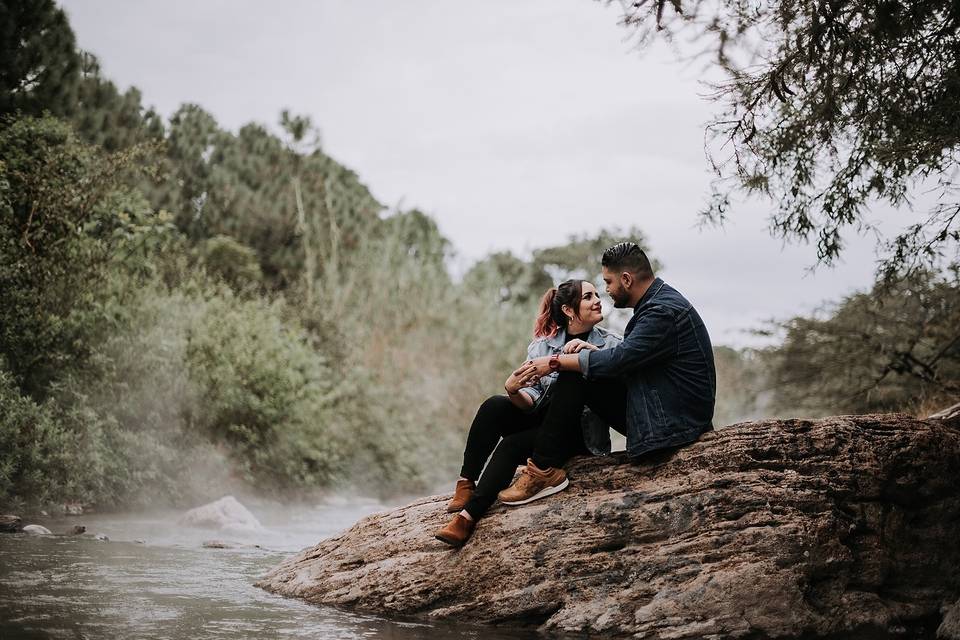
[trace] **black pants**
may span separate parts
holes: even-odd
[[[531,458],[538,468],[561,467],[574,455],[565,444],[573,433],[582,434],[581,419],[584,407],[588,407],[607,424],[622,434],[626,434],[626,387],[620,379],[586,380],[579,372],[563,371],[550,389],[551,399],[537,433],[534,452]]]
[[[550,409],[527,413],[518,408],[505,396],[492,396],[482,403],[473,421],[467,438],[461,475],[477,482],[476,492],[464,508],[475,520],[481,518],[497,499],[497,494],[508,486],[518,465],[524,464],[533,453],[538,440],[539,426],[549,414]],[[560,440],[550,445],[564,456],[564,461],[570,457],[590,453],[584,444],[578,413],[575,428],[566,429],[560,436]],[[549,407],[555,402],[556,396],[552,391]]]

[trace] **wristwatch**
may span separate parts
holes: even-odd
[[[550,371],[560,371],[561,365],[559,359],[559,354],[554,354],[550,356],[548,364]]]

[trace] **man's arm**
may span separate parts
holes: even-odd
[[[673,354],[676,349],[676,321],[674,312],[664,307],[656,307],[646,311],[638,320],[630,333],[621,344],[610,350],[582,352],[578,354],[577,370],[589,378],[616,377],[629,375],[649,365]]]
[[[643,317],[639,318],[629,335],[618,345],[612,349],[596,350],[583,349],[575,354],[562,354],[556,357],[561,371],[579,371],[587,378],[608,377],[616,377],[630,374],[648,365],[672,354],[676,348],[676,326],[675,313],[664,307],[655,307],[645,311]],[[550,355],[531,360],[539,377],[549,374],[552,370],[549,366]]]
[[[535,369],[538,377],[542,377],[550,374],[553,370],[549,365],[551,358],[555,358],[559,364],[559,371],[580,371],[580,354],[575,353],[573,354],[561,354],[557,356],[545,356],[536,358],[531,361],[532,365]],[[595,353],[588,350],[584,350],[579,353]]]

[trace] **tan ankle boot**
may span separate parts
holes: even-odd
[[[462,479],[457,481],[455,491],[453,497],[446,507],[447,513],[455,513],[463,510],[465,506],[472,496],[475,490],[475,483],[470,480],[464,480]]]
[[[454,547],[460,547],[465,544],[472,534],[477,523],[457,513],[447,525],[435,533],[436,538]]]

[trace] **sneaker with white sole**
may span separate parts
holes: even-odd
[[[569,481],[564,470],[560,468],[549,468],[545,470],[538,468],[529,458],[527,464],[520,475],[512,485],[498,494],[499,501],[507,505],[514,506],[526,504],[559,492],[569,486]]]

